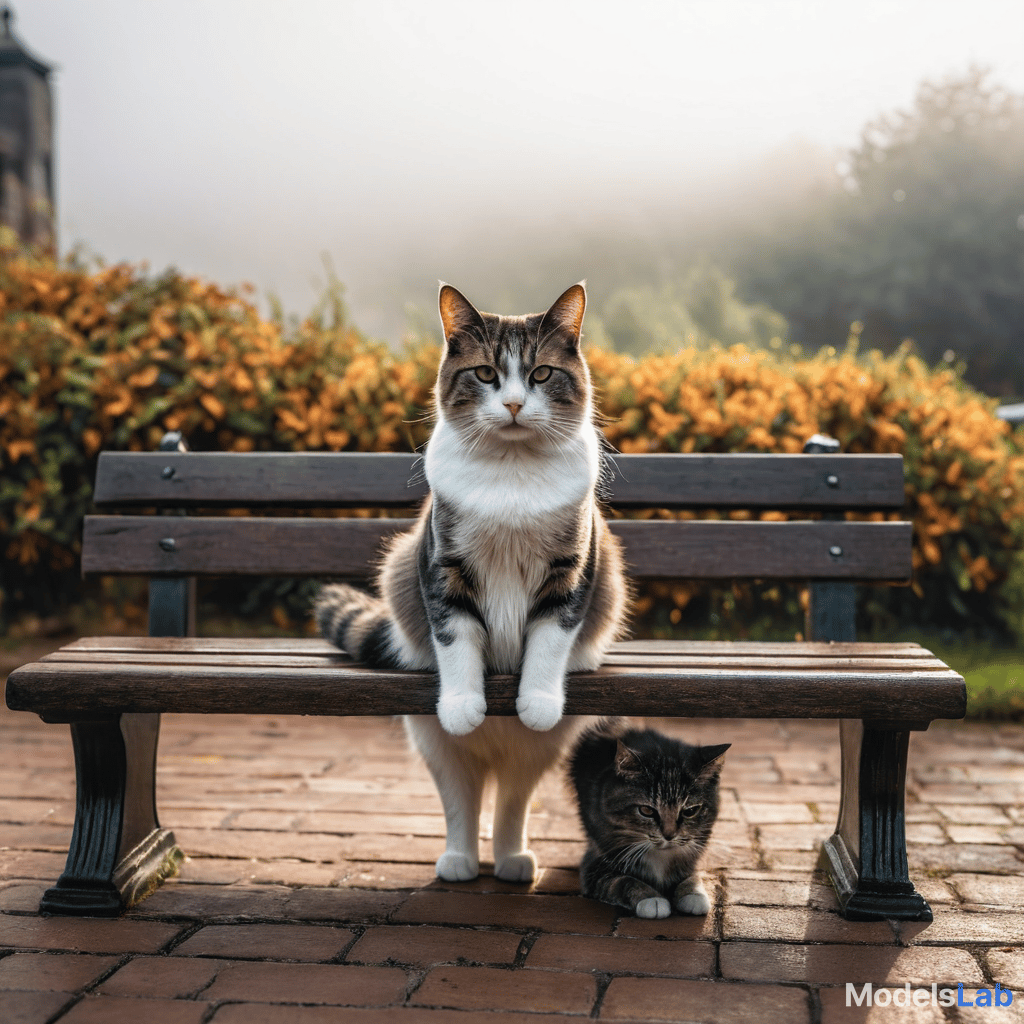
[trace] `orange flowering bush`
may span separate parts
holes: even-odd
[[[349,326],[335,291],[304,321],[291,327],[263,317],[246,297],[171,271],[153,278],[125,264],[93,271],[30,255],[7,242],[0,247],[0,543],[6,569],[0,590],[0,622],[23,609],[49,615],[56,601],[76,595],[81,520],[89,507],[96,455],[102,449],[154,450],[165,430],[181,430],[193,450],[414,450],[428,438],[430,397],[440,353],[429,341],[410,343],[400,355]],[[993,402],[968,389],[954,370],[931,370],[905,349],[886,359],[874,352],[860,357],[852,346],[842,354],[826,351],[812,358],[762,349],[685,348],[672,354],[632,358],[600,348],[588,351],[607,437],[620,451],[798,451],[815,431],[835,436],[847,452],[902,452],[907,464],[907,512],[915,521],[914,588],[870,595],[863,607],[870,623],[916,620],[956,627],[1021,623],[1024,587],[1007,586],[1024,540],[1024,460],[1021,443],[993,413]],[[637,606],[651,628],[670,627],[693,613],[696,588],[684,584],[646,586]],[[750,602],[750,588],[735,587],[718,604],[743,627],[739,609]],[[799,614],[792,595],[763,587],[758,599]]]

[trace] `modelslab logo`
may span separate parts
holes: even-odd
[[[846,983],[846,1006],[892,1006],[906,1007],[931,1005],[945,1006],[1004,1008],[1012,1005],[1014,993],[1009,989],[1003,988],[996,982],[994,990],[978,988],[973,999],[964,993],[964,984],[960,983],[957,989],[941,988],[934,982],[929,988],[912,988],[908,982],[901,988],[874,987],[871,983],[866,983],[859,989],[852,983]]]

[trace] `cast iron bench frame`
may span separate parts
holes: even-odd
[[[65,871],[39,904],[43,913],[116,916],[154,890],[182,858],[172,832],[160,826],[154,799],[160,713],[371,715],[430,714],[436,702],[436,678],[427,673],[367,669],[318,639],[195,639],[195,576],[236,575],[366,578],[382,539],[409,523],[400,519],[194,515],[187,511],[223,508],[394,508],[415,506],[426,492],[413,455],[356,453],[189,453],[177,434],[169,434],[157,453],[101,453],[93,499],[102,514],[85,517],[82,573],[149,575],[149,637],[85,638],[10,674],[7,705],[70,726],[77,771],[76,817]],[[845,918],[931,920],[931,909],[909,879],[905,837],[904,798],[909,734],[938,718],[962,718],[967,707],[964,679],[918,645],[855,642],[854,582],[908,583],[911,575],[912,525],[901,521],[848,521],[845,511],[898,511],[905,501],[901,455],[839,455],[837,442],[815,435],[801,454],[617,455],[609,503],[614,508],[801,510],[822,514],[811,521],[615,519],[631,574],[637,578],[809,580],[806,641],[781,643],[722,641],[633,641],[616,645],[599,671],[576,674],[568,685],[567,714],[673,717],[831,718],[840,720],[842,783],[837,829],[823,844],[820,863],[832,880]],[[498,675],[487,680],[488,714],[514,715],[516,679]]]

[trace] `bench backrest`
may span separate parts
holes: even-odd
[[[406,518],[281,515],[283,509],[414,509],[426,492],[419,456],[407,454],[333,453],[198,453],[163,451],[155,453],[101,453],[93,498],[103,513],[85,518],[82,565],[84,574],[141,574],[167,578],[240,574],[363,578],[370,574],[384,537],[409,525]],[[660,454],[616,456],[607,505],[617,510],[745,510],[747,519],[616,519],[611,527],[623,541],[629,570],[635,578],[840,580],[905,583],[911,578],[911,524],[884,518],[905,503],[901,455],[803,454]],[[795,511],[820,518],[777,520],[757,518],[768,510]],[[844,520],[847,511],[884,513],[873,521]],[[230,509],[274,511],[272,515],[231,516]],[[185,513],[180,515],[132,515],[142,510]]]

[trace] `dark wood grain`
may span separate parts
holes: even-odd
[[[104,651],[105,641],[93,641],[91,650],[73,644],[45,660],[15,670],[8,679],[7,702],[12,709],[33,711],[47,718],[65,720],[84,713],[165,712],[360,715],[432,714],[437,694],[433,673],[368,669],[336,653],[327,653],[319,641],[295,641],[290,653],[265,644],[261,652],[227,651],[223,641],[188,638],[145,638],[161,644],[135,642],[137,650]],[[755,649],[716,661],[680,642],[676,645],[677,663],[670,667],[650,664],[641,656],[569,678],[568,714],[704,717],[790,717],[930,720],[962,717],[965,707],[964,679],[924,652],[924,659],[880,658],[875,644],[843,644],[844,654],[777,660],[767,666]],[[515,714],[516,679],[497,675],[487,681],[489,714]]]
[[[99,457],[94,499],[98,506],[239,506],[402,507],[416,504],[426,493],[419,455],[399,453],[144,453],[104,452]],[[608,502],[618,508],[720,508],[899,509],[905,502],[901,455],[707,454],[664,454],[614,456]]]
[[[410,526],[408,520],[279,518],[90,516],[85,519],[82,564],[83,574],[149,574],[163,576],[260,575],[368,577],[387,537]],[[910,579],[912,525],[900,522],[797,522],[688,520],[615,520],[610,526],[623,543],[629,573],[636,578],[737,579],[848,579],[905,582]],[[840,556],[829,553],[838,547]]]

